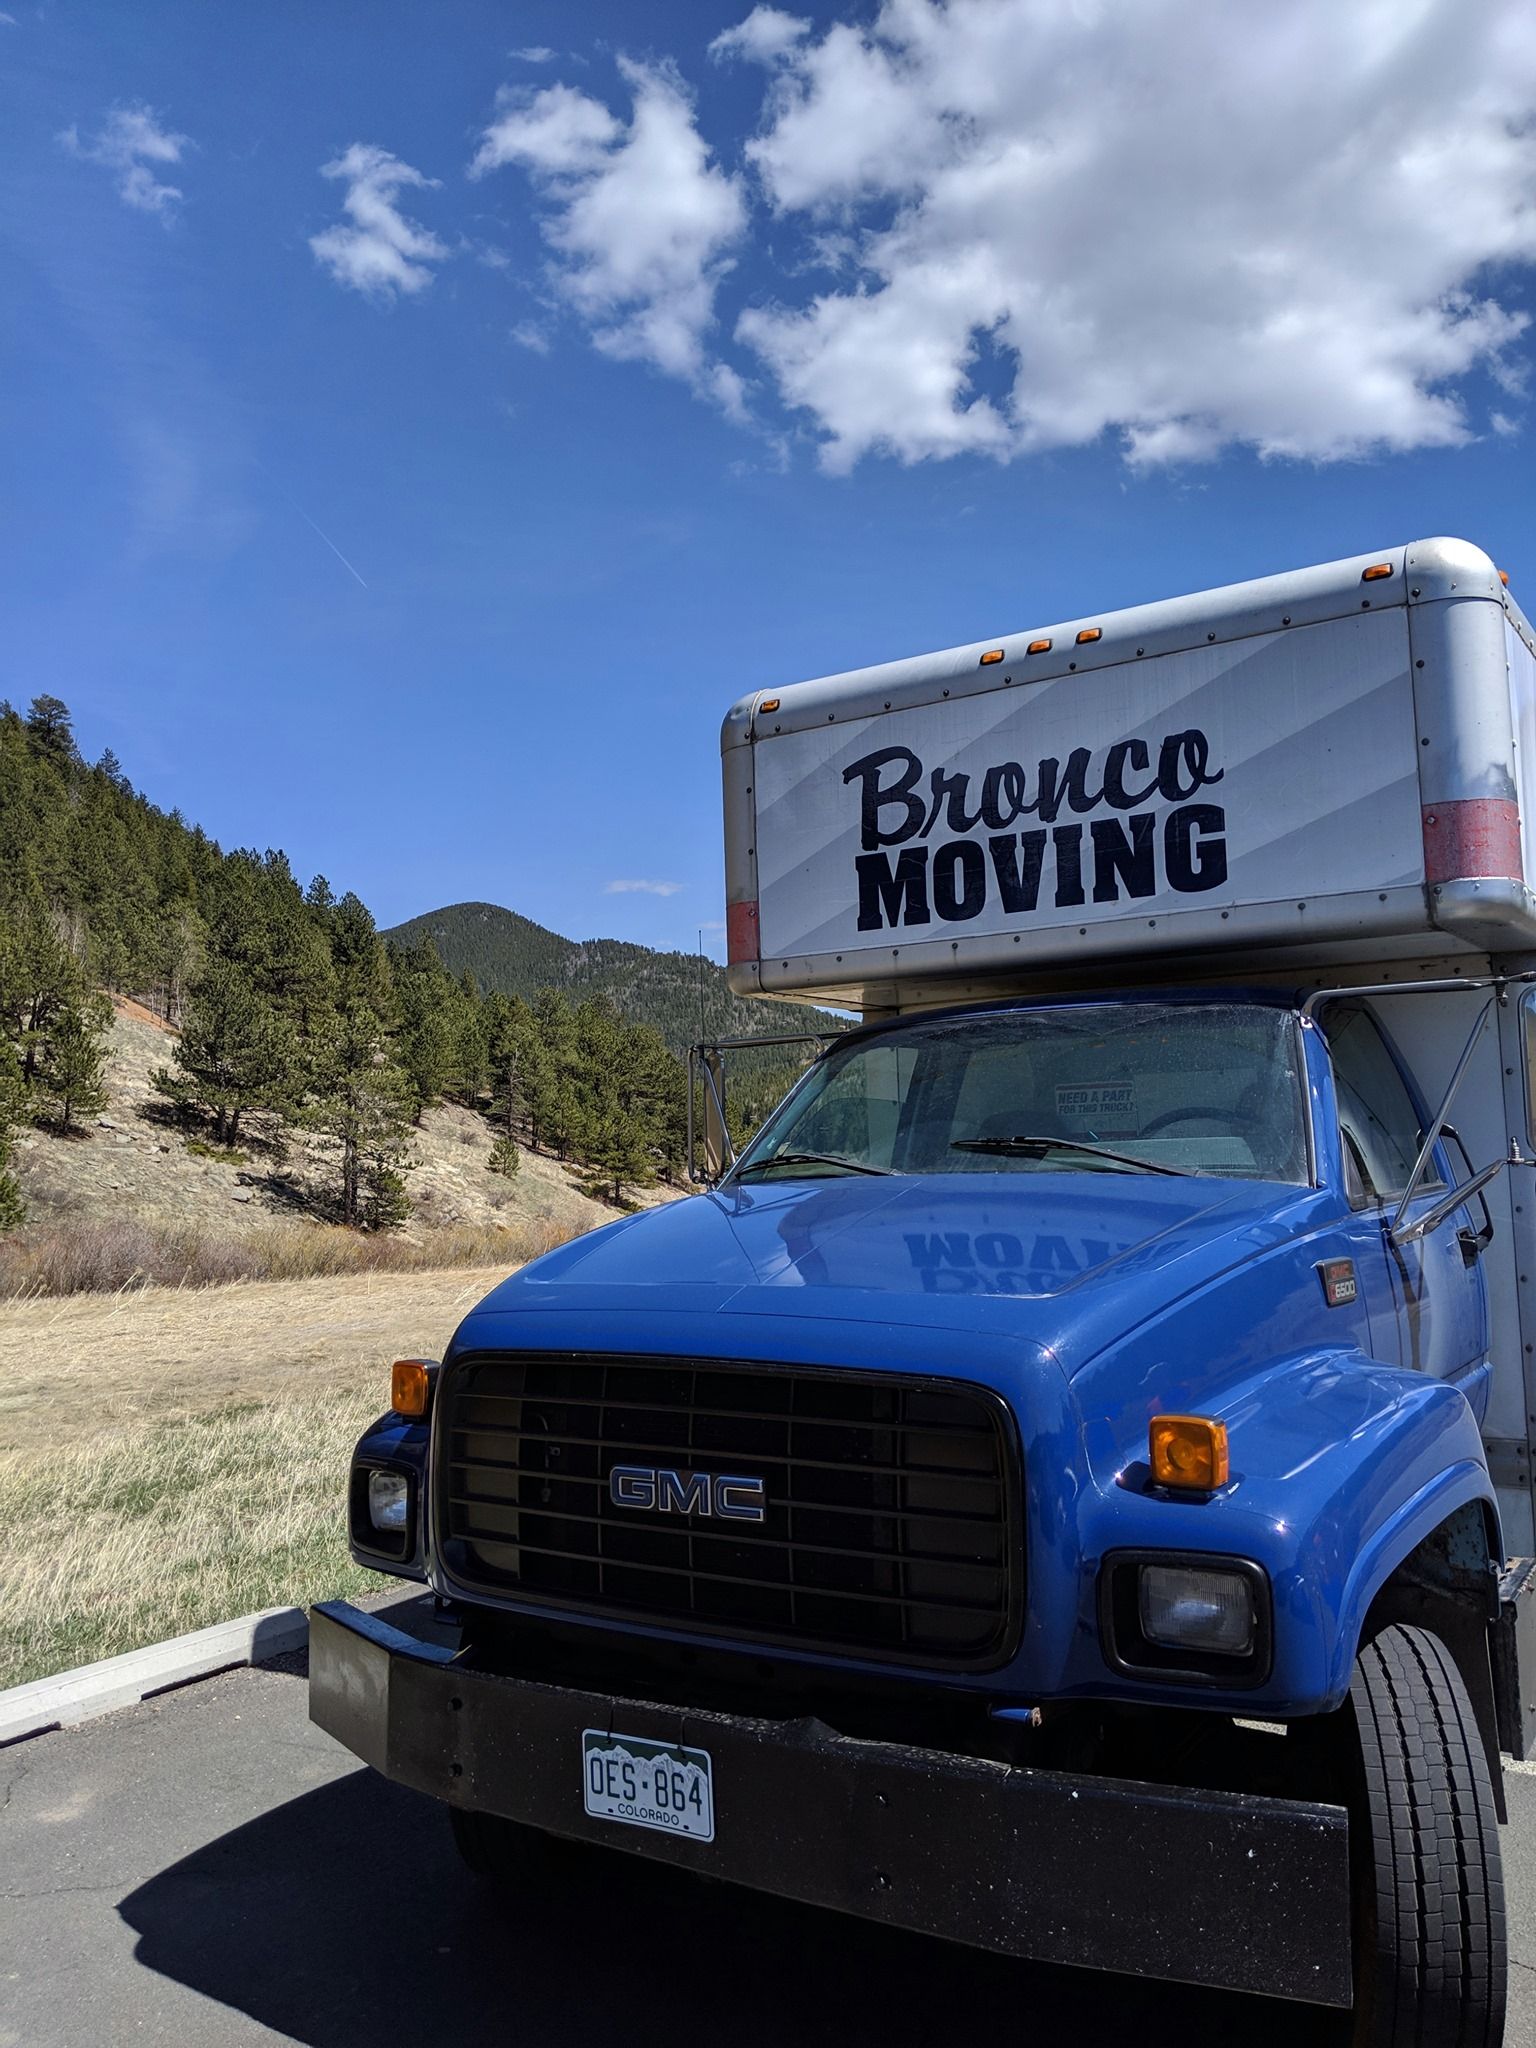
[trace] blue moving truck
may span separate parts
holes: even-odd
[[[1536,639],[1486,554],[1439,539],[1234,587],[1052,626],[742,699],[722,732],[730,974],[738,991],[856,1010],[739,1156],[730,1147],[722,1047],[695,1062],[717,1159],[703,1192],[592,1232],[507,1279],[462,1322],[442,1363],[404,1360],[349,1479],[352,1555],[435,1591],[452,1639],[428,1644],[340,1603],[313,1613],[311,1714],[371,1765],[444,1801],[470,1864],[501,1882],[534,1882],[545,1861],[594,1842],[793,1898],[1019,1956],[1301,2000],[1357,2044],[1499,2043],[1504,2009],[1501,1758],[1536,1748],[1536,1604],[1530,1456],[1536,1412],[1536,844]]]

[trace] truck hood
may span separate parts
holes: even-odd
[[[530,1311],[578,1314],[757,1316],[951,1328],[1027,1339],[1071,1370],[1181,1295],[1314,1226],[1328,1200],[1312,1189],[1205,1177],[1167,1178],[1094,1172],[837,1178],[736,1185],[646,1212],[575,1241],[504,1282],[470,1318]],[[464,1328],[459,1343],[490,1341],[490,1332]]]

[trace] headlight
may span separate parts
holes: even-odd
[[[1246,1575],[1218,1569],[1195,1569],[1181,1565],[1147,1564],[1140,1569],[1139,1614],[1142,1634],[1147,1641],[1163,1647],[1237,1657],[1249,1656],[1254,1646],[1256,1617],[1251,1582]]]
[[[409,1482],[404,1474],[375,1470],[368,1475],[367,1497],[369,1518],[374,1531],[403,1535],[408,1526],[409,1510]]]
[[[1217,1553],[1142,1549],[1107,1552],[1099,1580],[1099,1625],[1105,1659],[1112,1669],[1134,1679],[1228,1689],[1263,1685],[1272,1667],[1274,1626],[1268,1576],[1256,1561]]]

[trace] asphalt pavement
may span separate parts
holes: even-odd
[[[627,1857],[594,1852],[535,1896],[499,1901],[462,1870],[436,1805],[375,1776],[308,1723],[300,1659],[283,1668],[231,1671],[100,1721],[0,1749],[0,2048],[247,2048],[288,2041],[314,2048],[391,2048],[391,2043],[550,2048],[729,2040],[734,2048],[902,2048],[1006,2029],[1006,2038],[1084,2047],[1190,2048],[1191,2042],[1279,2048],[1333,2039],[1327,2019],[1311,2009],[1070,1970],[1030,1966],[745,1893]],[[1508,2048],[1536,2048],[1536,1775],[1509,1777],[1513,1825],[1503,1833],[1513,1952]]]

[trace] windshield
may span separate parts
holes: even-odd
[[[832,1049],[767,1123],[735,1171],[747,1180],[861,1173],[940,1174],[1023,1172],[1185,1173],[1306,1184],[1308,1168],[1297,1030],[1289,1011],[1237,1003],[1176,1004],[1138,1001],[997,1012],[906,1025]]]

